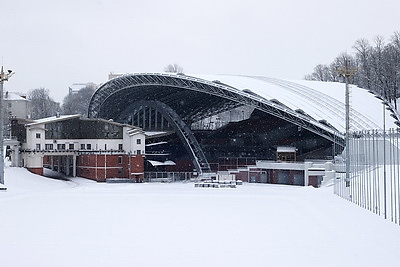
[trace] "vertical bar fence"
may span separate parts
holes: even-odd
[[[334,192],[335,194],[395,223],[400,225],[400,183],[399,179],[400,175],[400,129],[390,129],[385,131],[379,130],[374,130],[355,132],[350,134],[350,138],[349,147],[344,150],[342,154],[335,157],[335,161],[336,177],[334,183]],[[347,159],[350,159],[350,184],[346,187],[346,181],[345,164]]]

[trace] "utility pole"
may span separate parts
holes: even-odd
[[[15,73],[11,71],[13,70],[8,70],[7,73],[4,73],[3,66],[1,67],[0,76],[0,157],[1,155],[0,164],[0,184],[4,184],[4,141],[3,143],[4,136],[3,131],[4,133],[3,127],[4,129],[4,115],[3,94],[3,87],[4,81],[8,81],[8,79]]]
[[[350,149],[349,145],[350,129],[350,104],[349,85],[351,77],[353,77],[357,71],[357,69],[350,66],[350,61],[346,58],[344,58],[344,65],[343,67],[339,67],[338,66],[337,71],[340,76],[344,77],[346,85],[345,92],[345,108],[346,122],[345,129],[346,133],[345,135],[346,157],[346,177],[345,179],[346,187],[350,187]]]

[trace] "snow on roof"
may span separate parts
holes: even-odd
[[[82,117],[81,116],[80,114],[75,114],[73,115],[66,115],[54,116],[40,119],[33,121],[35,122],[29,123],[28,122],[27,126],[32,126],[36,125],[49,123],[61,121],[70,119]]]
[[[22,94],[14,92],[10,92],[6,91],[8,92],[4,92],[3,97],[4,100],[16,100],[25,101],[29,101],[24,94]]]
[[[288,153],[292,153],[296,152],[296,147],[277,147],[277,152]]]
[[[73,115],[66,115],[54,116],[35,120],[32,122],[25,125],[27,126],[33,126],[37,125],[50,123],[67,120],[81,117],[81,114],[75,114]],[[127,132],[131,135],[133,135],[139,133],[144,133],[141,128],[134,126],[126,124],[122,124],[111,120],[107,120],[99,118],[85,118],[81,120],[90,121],[96,120],[94,121],[100,121],[120,126],[124,126],[130,128],[132,128]]]
[[[144,145],[147,147],[160,145],[164,144],[168,144],[167,143],[166,141],[162,141],[160,142],[152,143]]]
[[[265,99],[270,100],[275,99],[291,109],[296,110],[307,114],[316,120],[325,122],[330,124],[341,132],[345,132],[345,84],[336,82],[304,81],[306,80],[295,81],[256,76],[222,75],[192,75],[195,77],[210,81],[218,81],[219,84],[224,84],[254,95],[255,94]],[[386,127],[391,128],[397,127],[394,123],[395,121],[390,112],[383,108],[382,101],[378,99],[367,90],[351,84],[350,89],[350,129],[354,131],[372,129],[381,129],[383,126],[383,114],[385,114]]]
[[[153,166],[175,166],[176,164],[176,163],[170,160],[168,160],[164,162],[156,161],[152,160],[148,160],[149,163]]]

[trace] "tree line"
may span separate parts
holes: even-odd
[[[92,95],[96,89],[95,87],[91,86],[87,86],[82,88],[76,92],[70,92],[68,95],[64,97],[62,105],[49,96],[49,89],[43,88],[37,88],[32,90],[28,92],[28,99],[30,100],[31,110],[31,119],[37,119],[54,116],[57,114],[69,115],[72,114],[80,114],[86,117],[90,100]]]
[[[375,38],[373,44],[363,38],[356,41],[353,47],[354,54],[343,53],[336,57],[332,63],[328,64],[318,64],[312,73],[305,76],[306,80],[330,81],[335,82],[343,82],[339,75],[338,70],[343,69],[346,60],[355,72],[351,83],[374,92],[382,97],[387,101],[392,102],[396,105],[396,100],[400,95],[400,32],[395,32],[390,38],[389,42],[385,42],[384,38],[380,36]]]

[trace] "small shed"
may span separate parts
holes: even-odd
[[[296,161],[296,147],[285,147],[281,146],[283,147],[277,147],[277,151],[276,155],[277,157],[277,161]]]

